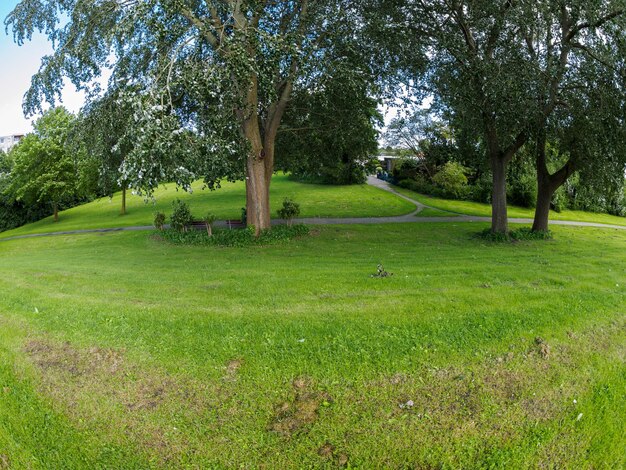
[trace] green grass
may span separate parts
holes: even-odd
[[[177,198],[188,202],[192,212],[198,219],[204,216],[210,211],[220,219],[239,219],[241,215],[241,208],[245,206],[245,186],[243,182],[233,183],[224,183],[222,188],[216,191],[202,190],[203,183],[198,182],[193,185],[194,192],[190,194],[176,188],[173,183],[157,190],[155,194],[155,202],[146,203],[142,197],[129,195],[127,202],[127,215],[120,215],[121,193],[61,212],[59,222],[55,223],[52,217],[0,234],[0,238],[35,233],[63,231],[82,229],[120,227],[139,225],[152,225],[155,211],[162,211],[169,215],[172,210],[172,201]],[[291,197],[301,205],[301,217],[371,217],[400,215],[408,213],[415,209],[412,204],[385,191],[366,185],[338,186],[306,184],[293,181],[286,175],[278,174],[273,177],[271,188],[271,198],[272,216],[280,208],[285,197]]]
[[[417,217],[446,217],[455,216],[459,214],[457,214],[441,210],[428,207],[426,207],[416,214],[414,215]]]
[[[0,458],[17,468],[257,468],[315,468],[346,463],[356,468],[624,468],[626,375],[624,356],[626,344],[626,232],[606,229],[554,227],[554,241],[490,245],[473,237],[485,224],[434,223],[373,226],[329,226],[316,229],[310,237],[266,247],[224,248],[173,246],[148,233],[124,233],[7,241],[0,246]],[[394,276],[382,279],[371,278],[379,262]]]
[[[425,195],[400,187],[394,187],[399,193],[415,199],[423,204],[438,209],[465,215],[484,217],[491,217],[491,206],[487,204],[470,201],[451,200],[438,198],[433,196]],[[559,213],[550,210],[550,219],[599,223],[626,226],[626,217],[613,216],[608,214],[569,210],[565,210]],[[511,218],[534,218],[534,209],[526,208],[515,206],[508,206],[508,216]]]

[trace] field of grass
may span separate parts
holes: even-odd
[[[219,248],[173,246],[148,233],[122,233],[7,241],[0,245],[0,468],[312,468],[342,466],[361,468],[625,468],[626,376],[626,232],[606,229],[554,227],[554,241],[491,245],[472,236],[488,224],[433,223],[374,226],[325,226],[303,239],[267,247]],[[393,277],[371,278],[380,262]]]
[[[394,187],[395,190],[428,206],[438,209],[465,215],[485,217],[491,217],[491,206],[487,204],[470,201],[449,200],[421,194],[401,187]],[[565,210],[559,213],[550,210],[550,220],[561,220],[590,222],[626,226],[626,217],[615,216],[607,214],[568,210]],[[534,218],[534,209],[526,208],[515,206],[508,206],[508,216],[511,218]]]
[[[193,185],[194,192],[190,194],[176,188],[174,184],[159,189],[155,194],[155,201],[146,203],[143,197],[128,195],[126,216],[120,215],[121,193],[115,194],[113,198],[103,198],[88,204],[61,212],[59,222],[55,223],[52,217],[0,234],[0,238],[25,234],[95,228],[121,227],[139,225],[152,225],[155,211],[162,211],[170,215],[172,208],[172,201],[177,198],[187,201],[194,215],[200,219],[210,211],[220,219],[239,219],[241,215],[241,208],[245,206],[245,186],[243,182],[233,183],[225,182],[220,190],[214,191],[202,190],[203,183],[199,182]],[[376,217],[402,215],[415,210],[412,204],[389,193],[367,185],[338,186],[306,184],[293,181],[283,174],[278,174],[273,177],[271,188],[271,202],[273,216],[285,197],[290,197],[301,204],[301,217]]]

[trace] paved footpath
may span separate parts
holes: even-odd
[[[408,214],[399,216],[383,217],[330,218],[323,218],[319,217],[294,219],[293,222],[311,225],[331,225],[364,224],[409,223],[461,222],[492,222],[490,217],[469,216],[450,212],[450,216],[434,217],[416,217],[423,209],[432,207],[423,204],[418,201],[397,192],[390,184],[375,177],[369,175],[367,184],[392,193],[399,197],[408,201],[415,205],[416,209]],[[135,226],[111,228],[77,230],[32,234],[0,238],[0,242],[18,239],[33,238],[62,235],[70,235],[92,233],[103,233],[129,231],[139,231],[154,230],[154,226]],[[605,228],[611,228],[621,230],[626,230],[626,226],[577,221],[551,220],[550,224],[557,225]],[[509,218],[509,223],[532,224],[533,220],[529,218]],[[227,221],[216,221],[214,227],[227,227]],[[271,224],[276,225],[286,224],[284,220],[274,219]],[[449,212],[441,209],[432,208],[444,212]]]

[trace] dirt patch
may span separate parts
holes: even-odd
[[[189,439],[182,433],[176,432],[175,426],[159,418],[173,412],[182,420],[195,420],[209,409],[215,408],[224,397],[218,389],[182,376],[172,376],[166,372],[155,368],[146,368],[125,360],[125,351],[101,347],[79,348],[67,342],[59,343],[43,339],[32,339],[22,348],[40,372],[42,392],[51,397],[78,426],[97,429],[103,439],[110,439],[116,442],[121,439],[134,441],[138,448],[147,450],[158,462],[176,462],[189,449]],[[115,426],[110,426],[111,420],[115,420]]]
[[[243,359],[233,359],[228,362],[225,367],[225,376],[222,378],[226,381],[232,382],[237,380],[239,371],[243,364]]]
[[[343,453],[338,453],[334,445],[333,446],[330,442],[326,442],[319,448],[317,452],[320,457],[324,460],[328,462],[333,462],[337,465],[342,467],[346,466],[349,460],[347,454]]]
[[[3,454],[0,454],[0,470],[7,470],[11,468],[10,460],[8,456]]]
[[[270,424],[269,429],[286,437],[290,437],[295,434],[301,432],[305,432],[318,419],[320,407],[324,404],[331,404],[331,398],[326,392],[315,390],[311,381],[305,377],[299,377],[293,381],[292,386],[295,395],[293,401],[281,403],[275,407],[273,420]]]
[[[335,447],[331,444],[327,442],[321,446],[318,450],[318,455],[324,459],[328,459],[332,458],[335,451]]]
[[[60,345],[40,340],[30,340],[23,349],[32,359],[36,365],[45,371],[49,369],[67,373],[73,376],[92,375],[102,371],[111,374],[118,373],[123,364],[123,351],[93,347],[86,351],[76,349],[67,342]]]
[[[540,337],[535,337],[533,351],[546,360],[550,356],[551,352],[550,346],[548,344],[544,339]]]

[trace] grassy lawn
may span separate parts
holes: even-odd
[[[179,198],[188,202],[193,214],[200,218],[210,211],[220,219],[239,219],[241,215],[241,207],[245,207],[245,186],[243,182],[233,183],[224,183],[222,188],[216,191],[202,190],[202,183],[198,182],[192,186],[194,190],[192,194],[176,189],[174,183],[158,190],[155,195],[155,202],[145,202],[143,197],[128,195],[126,216],[120,215],[121,193],[115,194],[113,198],[102,198],[91,203],[60,212],[60,221],[56,223],[49,217],[33,224],[0,234],[0,238],[24,234],[94,228],[105,228],[152,224],[154,212],[161,211],[170,214],[173,200]],[[291,197],[301,204],[301,217],[370,217],[403,215],[415,209],[412,204],[389,193],[367,185],[338,186],[305,184],[292,181],[284,174],[278,174],[273,177],[271,188],[271,201],[273,216],[285,197]]]
[[[625,468],[626,376],[626,232],[606,229],[554,227],[555,241],[489,245],[472,237],[487,224],[434,223],[375,226],[329,226],[316,229],[311,236],[288,244],[245,248],[174,247],[147,233],[123,233],[9,241],[0,244],[0,467],[21,468],[313,468],[345,465],[362,468]],[[395,275],[387,278],[371,278],[379,262]]]
[[[453,213],[452,213],[441,210],[428,207],[426,207],[416,214],[414,215],[417,217],[448,217],[458,215]]]
[[[424,204],[441,210],[453,212],[466,215],[486,217],[491,217],[491,205],[469,201],[449,200],[421,194],[415,192],[401,187],[394,187],[395,190]],[[607,214],[568,210],[565,210],[559,213],[552,211],[550,213],[550,220],[563,220],[589,222],[626,226],[626,217],[615,216]],[[512,206],[508,206],[508,216],[511,218],[534,218],[534,209]]]

